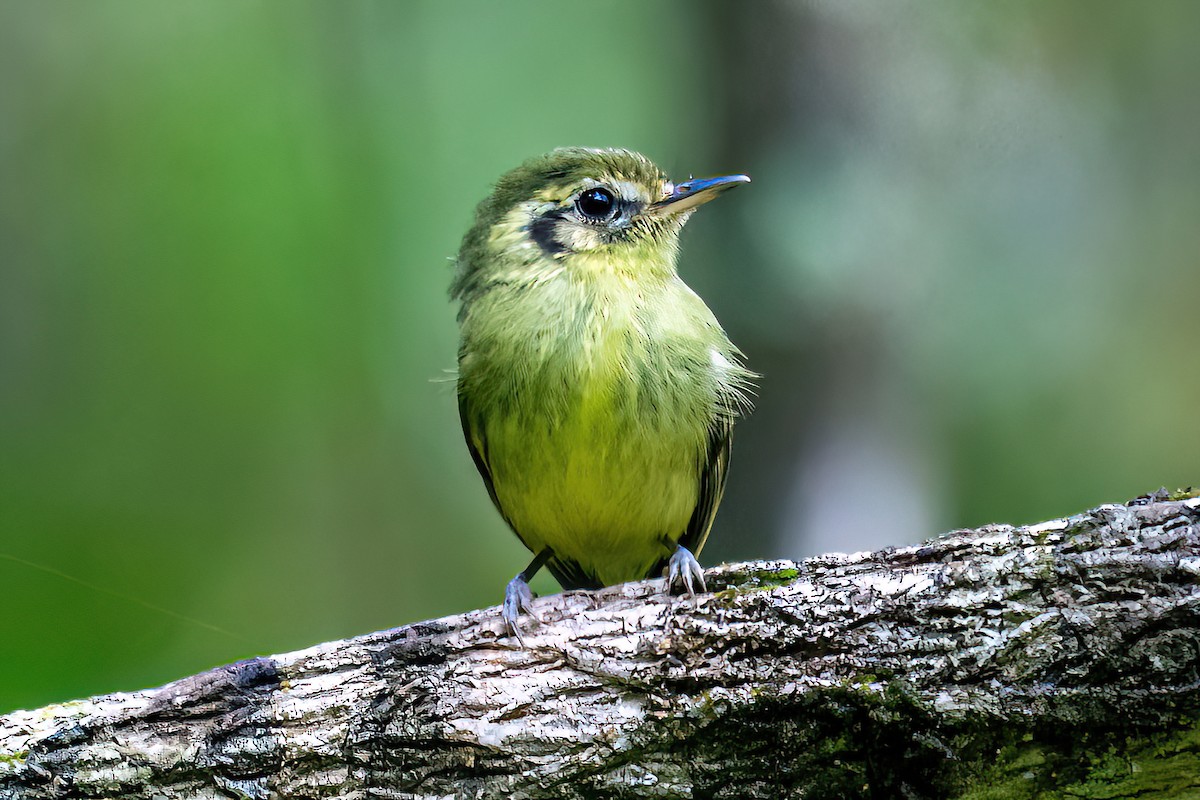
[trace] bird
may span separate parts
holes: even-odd
[[[667,574],[667,589],[707,590],[698,560],[726,486],[733,424],[748,412],[756,378],[707,305],[677,274],[678,241],[685,223],[700,205],[751,179],[741,174],[674,182],[646,156],[626,149],[564,147],[530,159],[503,175],[479,206],[457,256],[449,294],[458,304],[457,398],[464,439],[493,504],[534,559],[507,584],[501,612],[506,630],[524,644],[518,623],[521,612],[533,613],[529,581],[544,564],[565,590],[593,589]]]

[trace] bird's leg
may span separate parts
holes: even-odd
[[[511,635],[515,636],[524,648],[524,643],[517,624],[520,613],[524,610],[536,619],[531,607],[533,595],[528,583],[550,557],[552,552],[548,547],[537,554],[530,564],[507,584],[502,609],[502,615],[506,628]]]
[[[690,597],[695,597],[694,582],[698,583],[701,592],[707,592],[702,568],[693,554],[686,548],[681,545],[677,545],[669,560],[668,567],[667,588],[669,593],[677,582],[681,582]]]

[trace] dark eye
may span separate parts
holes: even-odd
[[[594,188],[585,191],[579,195],[576,204],[579,210],[584,216],[594,220],[604,220],[611,216],[616,204],[615,196],[609,190],[602,188]]]

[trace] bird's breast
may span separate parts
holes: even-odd
[[[464,322],[460,367],[460,389],[473,394],[472,400],[503,414],[524,416],[553,425],[573,416],[599,416],[613,423],[660,429],[679,425],[706,428],[724,389],[722,372],[732,359],[731,347],[707,308],[681,284],[684,294],[667,287],[640,287],[619,277],[608,282],[560,280],[494,291],[476,302],[483,305]]]

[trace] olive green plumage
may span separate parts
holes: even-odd
[[[679,233],[694,208],[729,186],[749,180],[741,176],[675,185],[645,157],[629,151],[568,148],[534,158],[500,178],[492,195],[479,204],[475,223],[463,240],[450,295],[461,302],[458,395],[465,438],[496,507],[524,544],[536,554],[545,553],[548,567],[565,588],[592,588],[659,574],[678,544],[697,554],[705,541],[724,488],[733,420],[744,410],[752,374],[739,365],[741,357],[703,301],[675,273]]]

